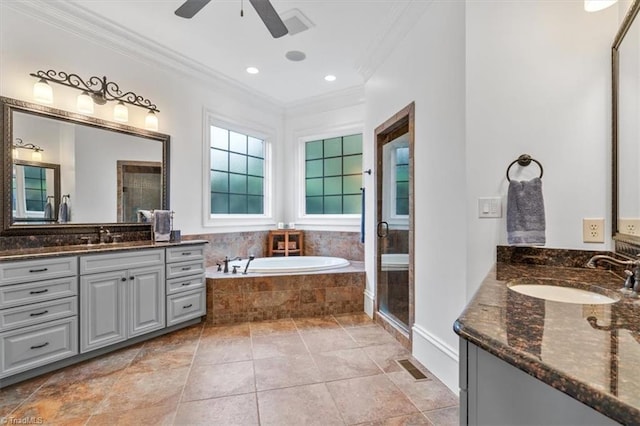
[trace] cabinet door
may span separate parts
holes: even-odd
[[[129,320],[128,333],[129,338],[160,329],[165,328],[165,294],[164,269],[161,265],[156,267],[138,268],[129,270],[128,299]]]
[[[126,297],[125,290],[128,279],[125,271],[117,271],[91,275],[81,276],[81,299],[81,322],[80,326],[81,332],[81,349],[82,353],[118,342],[126,340],[126,313],[125,309]]]

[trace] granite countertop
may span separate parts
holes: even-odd
[[[474,296],[454,325],[454,329],[460,336],[501,359],[622,424],[638,424],[640,420],[640,299],[622,295],[619,291],[624,281],[620,276],[608,270],[502,262],[499,253],[497,265],[487,276]],[[509,290],[508,285],[514,283],[565,285],[586,288],[621,298],[617,303],[604,305],[585,305],[541,300]],[[584,256],[578,263],[584,265]]]
[[[0,262],[22,260],[36,259],[42,257],[48,257],[99,253],[119,251],[172,247],[176,246],[208,243],[206,240],[185,240],[178,242],[156,242],[149,240],[143,241],[120,242],[114,243],[88,244],[43,247],[8,250],[0,251]]]

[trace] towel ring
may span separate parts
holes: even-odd
[[[539,178],[542,178],[543,174],[543,168],[541,163],[533,158],[527,154],[521,154],[517,159],[510,163],[507,169],[506,173],[506,177],[509,182],[511,181],[509,177],[509,172],[512,166],[516,163],[523,167],[530,165],[532,161],[538,165],[540,169],[540,174]]]

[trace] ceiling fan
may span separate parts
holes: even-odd
[[[287,34],[288,30],[269,0],[249,0],[252,5],[274,38],[278,38]],[[212,0],[186,0],[175,12],[176,15],[183,18],[190,19]]]

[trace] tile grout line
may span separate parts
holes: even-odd
[[[253,372],[253,378],[254,392],[253,392],[255,400],[257,420],[258,420],[258,425],[261,425],[260,412],[260,407],[258,395],[257,381],[256,372],[254,348],[254,344],[253,340],[254,338],[253,331],[249,320],[247,323],[249,330],[249,335],[251,351],[251,360]]]
[[[189,365],[189,370],[186,376],[185,382],[182,387],[182,391],[179,398],[173,414],[173,418],[170,424],[175,425],[176,420],[178,411],[182,402],[182,398],[183,398],[187,383],[188,383],[194,364],[195,358],[201,343],[202,335],[203,335],[205,326],[206,326],[206,322],[202,322],[200,326],[200,331],[195,349],[192,356],[191,362]]]

